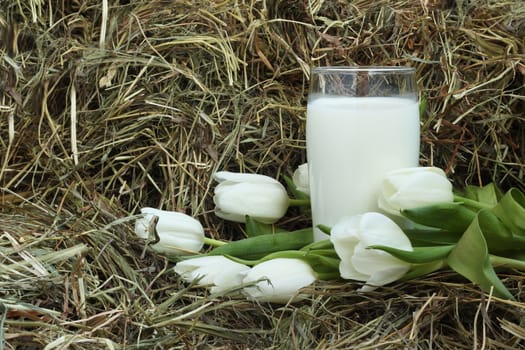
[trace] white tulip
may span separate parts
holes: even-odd
[[[223,256],[204,256],[181,261],[176,264],[174,271],[181,276],[181,278],[187,282],[196,282],[201,286],[211,286],[210,292],[215,293],[240,286],[244,277],[244,273],[251,269],[250,267],[233,261]]]
[[[308,165],[309,164],[305,163],[301,165],[294,171],[292,178],[292,180],[297,190],[303,193],[308,195],[310,194],[309,183],[309,178]]]
[[[387,175],[382,184],[380,196],[378,200],[378,206],[387,213],[399,215],[401,210],[408,209],[445,202],[452,202],[454,198],[452,185],[441,168],[434,167],[415,167],[400,169],[391,172]]]
[[[196,254],[201,250],[204,244],[204,230],[199,221],[186,214],[178,212],[161,210],[147,207],[141,209],[142,217],[136,220],[135,225],[135,233],[141,238],[146,240],[150,239],[149,234],[153,219],[156,215],[158,218],[155,228],[158,235],[159,241],[151,245],[151,248],[162,254],[169,255],[179,255]]]
[[[275,258],[277,259],[268,260],[256,265],[249,270],[242,283],[250,283],[260,281],[252,287],[245,287],[244,292],[252,299],[264,302],[285,303],[302,299],[304,296],[299,293],[300,289],[312,284],[317,278],[315,273],[309,264],[300,259],[284,258]]]
[[[214,195],[215,211],[216,215],[224,219],[239,222],[245,222],[246,214],[261,223],[271,224],[283,217],[287,210],[289,205],[289,198],[283,185],[275,179],[264,175],[236,173],[222,171],[215,173],[214,177],[220,183],[216,186]]]
[[[385,285],[402,277],[410,268],[411,264],[404,262],[381,250],[367,248],[373,245],[382,245],[408,251],[413,251],[411,243],[403,231],[388,217],[379,213],[370,212],[360,215],[344,218],[334,225],[331,230],[330,239],[334,246],[335,250],[341,260],[339,270],[342,278],[366,282],[365,286],[361,288],[362,292],[375,289],[375,287]]]

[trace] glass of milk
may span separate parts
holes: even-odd
[[[313,226],[321,224],[331,227],[342,217],[355,215],[378,210],[377,204],[381,183],[387,172],[400,168],[417,166],[419,162],[420,132],[419,111],[414,67],[335,67],[326,66],[312,68],[307,107],[306,138]],[[324,239],[328,236],[315,227],[314,232],[316,240]]]

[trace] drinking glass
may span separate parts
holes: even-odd
[[[306,137],[312,216],[315,240],[324,239],[328,236],[318,229],[317,225],[333,226],[341,218],[373,211],[378,211],[377,202],[382,181],[389,171],[401,168],[418,166],[419,160],[420,135],[419,108],[415,78],[415,69],[408,67],[344,67],[327,66],[312,68],[311,79],[307,105]]]

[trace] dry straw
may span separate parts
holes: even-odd
[[[232,293],[213,297],[178,280],[165,259],[150,253],[141,260],[142,244],[133,235],[133,216],[142,205],[184,211],[202,221],[211,237],[225,239],[239,238],[241,228],[220,222],[211,212],[212,172],[221,169],[260,173],[282,178],[305,160],[305,99],[310,65],[407,65],[416,67],[421,95],[428,103],[422,122],[422,164],[443,167],[458,186],[496,181],[504,189],[514,186],[525,189],[524,45],[525,29],[525,4],[520,0],[295,1],[83,0],[76,1],[2,0],[0,16],[0,349],[346,349],[514,349],[524,347],[522,273],[507,270],[500,275],[518,301],[504,301],[484,294],[454,274],[443,272],[415,281],[396,284],[367,295],[357,294],[355,283],[321,283],[312,288],[311,300],[281,307],[250,302]],[[305,219],[292,214],[282,223],[291,227],[305,225]]]

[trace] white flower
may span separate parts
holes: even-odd
[[[275,222],[285,215],[289,205],[289,199],[286,190],[282,184],[276,180],[267,176],[255,174],[245,174],[222,171],[215,173],[214,177],[219,183],[215,189],[215,194],[213,199],[215,204],[215,214],[221,218],[237,222],[245,222],[246,214],[258,222],[270,224]]]
[[[381,194],[378,200],[378,204],[381,209],[390,214],[400,215],[401,210],[408,209],[445,202],[453,202],[453,188],[451,183],[442,169],[435,167],[415,167],[400,169],[390,172],[383,181],[381,189]]]
[[[360,289],[366,291],[373,290],[375,287],[385,285],[402,277],[410,268],[411,264],[404,262],[381,250],[367,248],[372,245],[382,245],[408,251],[413,251],[410,241],[403,231],[388,217],[378,213],[370,212],[360,215],[344,218],[334,225],[331,230],[330,239],[334,246],[336,252],[341,260],[339,270],[342,278],[363,281],[368,284]]]
[[[305,163],[301,165],[294,171],[292,178],[292,180],[297,190],[303,193],[308,195],[310,194],[309,183],[309,178],[308,165],[309,164]]]
[[[244,279],[243,283],[259,282],[252,287],[245,287],[244,292],[251,298],[263,302],[284,303],[299,300],[305,296],[298,293],[300,289],[313,283],[316,279],[316,275],[310,265],[302,260],[289,258],[275,258],[277,259],[268,260],[256,265],[249,270]]]
[[[142,217],[136,220],[135,225],[135,233],[141,238],[146,240],[150,239],[149,234],[150,230],[149,226],[153,224],[152,220],[156,215],[158,218],[156,225],[156,229],[159,240],[157,243],[151,245],[151,248],[162,254],[171,255],[181,255],[194,254],[200,251],[204,244],[204,230],[199,221],[183,213],[170,211],[166,211],[147,207],[141,209]]]
[[[234,288],[240,286],[244,277],[244,273],[251,269],[250,267],[233,261],[223,256],[204,256],[181,261],[176,264],[174,271],[181,276],[181,278],[188,282],[192,282],[197,281],[198,285],[203,286],[211,286],[211,292],[214,293],[223,291],[227,289]]]

